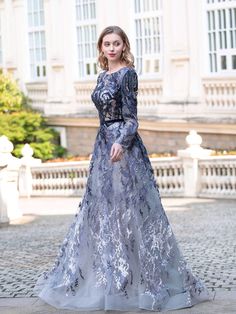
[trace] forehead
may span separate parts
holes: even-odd
[[[118,34],[114,33],[110,33],[112,34],[108,34],[103,37],[103,42],[108,42],[121,41],[122,43],[122,39]]]

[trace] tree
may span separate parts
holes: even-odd
[[[5,135],[13,142],[14,146],[13,154],[18,158],[21,154],[21,149],[25,143],[29,143],[34,150],[34,156],[43,160],[50,159],[56,157],[62,157],[65,153],[66,150],[58,144],[59,134],[54,129],[50,128],[46,125],[46,118],[44,118],[40,112],[37,112],[30,107],[29,100],[20,89],[16,81],[8,74],[4,74],[0,71],[0,135]]]

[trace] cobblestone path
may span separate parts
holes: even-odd
[[[36,279],[40,272],[44,270],[52,264],[57,253],[58,248],[66,233],[71,222],[79,200],[74,198],[51,199],[47,198],[35,198],[28,200],[21,200],[21,204],[24,214],[23,218],[6,227],[0,228],[0,297],[34,297],[33,290]],[[177,239],[185,257],[191,266],[194,273],[205,281],[210,290],[236,290],[236,200],[192,199],[169,198],[162,201]]]

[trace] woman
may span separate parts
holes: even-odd
[[[86,310],[131,310],[144,309],[156,311],[189,307],[199,302],[210,299],[206,288],[202,282],[192,274],[181,254],[161,203],[160,197],[147,152],[137,131],[138,126],[137,115],[137,94],[138,86],[137,75],[134,69],[129,41],[125,33],[117,25],[105,28],[98,39],[99,65],[104,71],[99,74],[96,87],[92,94],[92,99],[99,113],[100,124],[89,169],[89,175],[85,194],[80,205],[80,210],[77,214],[60,249],[58,256],[52,269],[42,274],[38,280],[35,291],[40,291],[39,296],[48,303],[58,308]]]

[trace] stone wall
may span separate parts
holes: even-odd
[[[215,149],[224,150],[236,150],[236,135],[234,134],[215,134],[203,133],[199,133],[202,137],[203,139],[202,146],[205,148]]]
[[[139,133],[143,140],[149,153],[162,152],[171,152],[175,153],[178,149],[182,149],[186,147],[185,137],[187,136],[188,132],[170,132],[166,131],[162,132],[158,131],[147,131],[141,130]],[[198,132],[201,136],[203,140],[202,147],[211,149],[224,150],[236,150],[236,135],[232,134],[214,134],[210,133]]]
[[[164,131],[165,132],[158,131],[140,130],[139,133],[149,153],[165,152],[176,153],[177,149],[182,149],[186,147],[185,138],[186,137],[188,133],[180,132],[179,133]]]
[[[186,147],[185,137],[187,136],[188,132],[174,131],[155,131],[139,129],[139,133],[149,153],[167,152],[174,153],[179,149],[182,149]],[[83,127],[69,126],[66,127],[67,141],[68,151],[73,154],[78,155],[88,155],[92,152],[95,139],[97,132],[98,127]],[[218,134],[199,132],[203,139],[202,147],[206,148],[215,149],[236,149],[236,134]]]
[[[97,132],[97,128],[95,127],[68,127],[66,128],[67,140],[67,148],[69,152],[69,153],[80,156],[84,156],[88,155],[92,152],[95,139]]]

